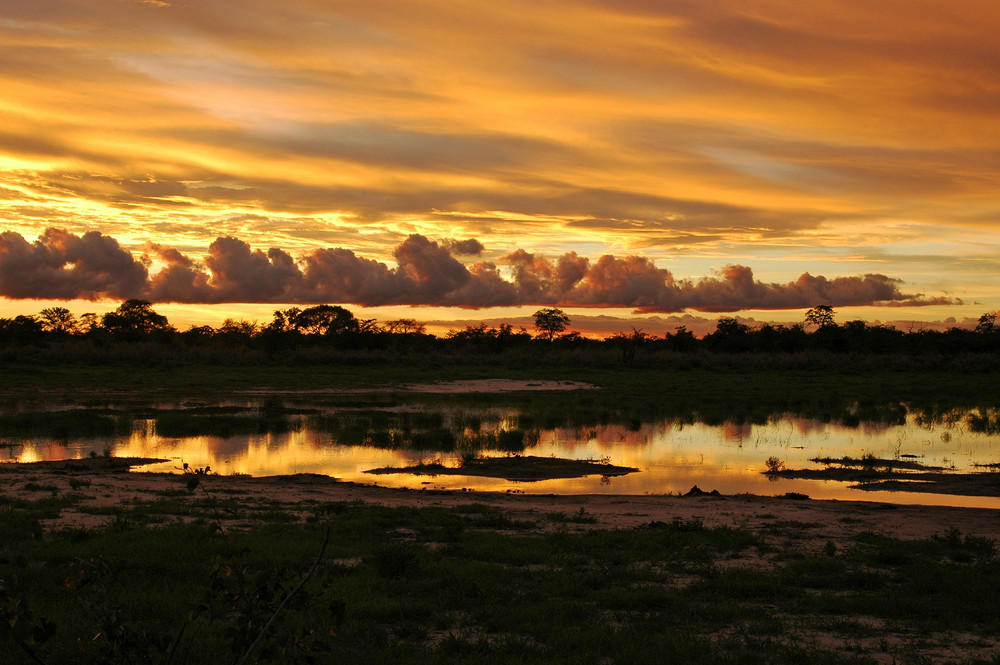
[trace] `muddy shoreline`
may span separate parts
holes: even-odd
[[[452,506],[479,503],[499,508],[514,519],[536,519],[552,512],[575,513],[582,510],[594,518],[585,528],[636,528],[650,523],[697,519],[708,525],[763,531],[794,523],[805,537],[814,541],[817,549],[828,541],[846,542],[859,533],[868,532],[905,539],[928,538],[955,530],[1000,541],[1000,511],[994,509],[894,504],[875,501],[814,500],[795,496],[710,495],[711,488],[696,496],[658,495],[546,495],[456,490],[401,489],[345,482],[315,473],[267,477],[198,475],[199,483],[192,489],[191,474],[129,472],[127,468],[141,460],[97,459],[0,465],[0,496],[10,499],[32,500],[75,493],[78,502],[44,525],[48,529],[99,526],[108,516],[77,509],[85,506],[124,507],[168,498],[180,505],[214,496],[232,498],[249,504],[265,502],[304,515],[319,502],[357,502],[404,507]]]

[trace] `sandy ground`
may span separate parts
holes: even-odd
[[[765,532],[794,522],[801,537],[815,541],[820,548],[829,540],[840,543],[863,531],[907,539],[927,538],[957,528],[963,533],[1000,540],[1000,511],[990,509],[888,504],[875,501],[829,501],[745,495],[723,496],[670,496],[558,495],[508,494],[471,491],[409,490],[340,482],[323,475],[299,475],[255,478],[247,476],[206,476],[205,487],[221,496],[236,497],[251,503],[260,501],[279,502],[290,511],[308,513],[310,504],[318,502],[357,501],[394,506],[450,506],[477,503],[498,507],[514,519],[539,519],[550,513],[576,514],[581,508],[596,519],[588,528],[631,528],[657,521],[700,519],[707,526],[730,526]],[[111,506],[154,500],[171,493],[171,500],[204,500],[201,490],[187,495],[184,475],[131,472],[96,468],[101,461],[76,460],[68,470],[65,463],[0,464],[0,495],[37,499],[55,493],[75,492],[86,497],[80,504]],[[49,527],[82,526],[108,520],[107,516],[81,513],[69,508]]]

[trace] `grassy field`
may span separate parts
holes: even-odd
[[[76,364],[1,363],[0,398],[23,400],[71,399],[99,401],[102,396],[194,397],[224,395],[239,391],[319,391],[369,390],[389,391],[402,384],[457,380],[496,379],[581,381],[591,383],[624,398],[647,396],[701,404],[757,402],[876,401],[895,400],[928,404],[943,400],[974,404],[998,400],[996,373],[985,367],[956,364],[929,367],[866,362],[864,358],[801,357],[794,362],[779,362],[780,358],[715,356],[698,364],[679,357],[677,364],[665,363],[641,367],[592,365],[567,359],[565,363],[523,363],[483,362],[452,364],[441,358],[410,362],[287,364],[219,365],[180,364],[171,366],[149,366],[138,363],[100,365]]]
[[[428,663],[863,663],[996,662],[1000,655],[1000,615],[1000,563],[994,541],[950,530],[928,539],[897,539],[862,531],[838,544],[807,538],[808,523],[774,519],[763,532],[725,526],[707,527],[698,519],[655,520],[627,530],[599,527],[586,511],[541,513],[532,519],[513,519],[498,508],[478,503],[416,509],[349,502],[306,502],[293,507],[213,489],[211,476],[191,476],[154,500],[100,509],[98,526],[49,529],[46,520],[78,504],[90,487],[60,493],[58,487],[24,487],[25,499],[6,499],[0,509],[0,663],[208,663],[249,662]],[[17,482],[16,474],[7,474],[1,482]]]

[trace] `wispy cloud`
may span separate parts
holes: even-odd
[[[954,3],[850,0],[818,6],[785,0],[762,3],[622,0],[481,3],[470,0],[372,0],[362,3],[244,0],[223,3],[119,2],[103,13],[75,0],[36,0],[6,6],[0,25],[0,212],[4,228],[32,236],[54,224],[78,234],[97,227],[135,248],[140,238],[175,247],[205,247],[219,235],[301,249],[320,243],[345,243],[385,263],[411,233],[438,238],[475,238],[495,250],[482,258],[494,261],[518,249],[557,256],[586,244],[594,271],[601,255],[641,254],[662,264],[683,252],[715,265],[746,263],[765,252],[799,262],[801,273],[853,255],[928,285],[942,276],[911,273],[885,256],[915,252],[941,232],[978,230],[982,246],[1000,245],[1000,140],[994,126],[1000,106],[1000,14],[989,0]],[[979,275],[948,273],[950,287],[978,283]],[[894,234],[901,222],[921,236]],[[586,302],[599,287],[573,295]]]

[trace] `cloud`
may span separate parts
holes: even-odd
[[[148,296],[151,300],[159,302],[173,302],[191,300],[198,302],[212,302],[213,294],[212,289],[209,285],[209,276],[197,266],[195,262],[174,248],[165,248],[155,243],[148,243],[144,250],[154,254],[167,265],[151,277],[148,289]]]
[[[271,248],[266,253],[261,250],[252,250],[246,242],[230,237],[216,239],[210,246],[205,262],[212,275],[211,283],[218,302],[294,302],[300,290],[302,274],[291,255],[277,248]]]
[[[485,248],[479,240],[473,238],[465,240],[449,239],[443,241],[443,245],[452,253],[458,255],[478,256],[482,254]]]
[[[793,282],[785,284],[764,283],[754,280],[751,269],[745,266],[729,265],[724,268],[720,276],[682,284],[677,288],[681,295],[678,303],[692,309],[709,312],[727,312],[739,309],[793,309],[825,304],[836,306],[854,306],[906,302],[910,304],[935,304],[934,300],[926,300],[919,296],[900,292],[901,281],[881,274],[868,274],[830,279],[805,273]]]
[[[902,293],[902,281],[881,274],[828,278],[804,273],[795,281],[787,284],[765,283],[754,279],[752,268],[739,265],[728,265],[716,276],[693,280],[676,280],[669,270],[657,267],[649,258],[635,256],[617,257],[605,255],[592,262],[571,252],[554,261],[539,258],[521,249],[502,258],[512,266],[513,279],[522,302],[587,307],[630,307],[643,312],[680,312],[688,309],[707,312],[729,312],[747,309],[797,309],[822,304],[837,306],[868,305],[897,303],[901,306],[941,304],[949,299],[927,299],[919,295]]]
[[[916,306],[954,302],[902,291],[902,281],[880,274],[828,278],[805,273],[789,284],[756,281],[750,267],[729,264],[716,275],[696,280],[676,280],[671,272],[646,257],[602,255],[594,261],[570,251],[553,260],[518,249],[500,258],[500,265],[508,267],[510,278],[493,262],[481,261],[468,266],[454,258],[452,246],[483,250],[478,240],[437,242],[413,233],[394,248],[395,267],[361,256],[346,248],[316,248],[297,259],[281,248],[253,249],[247,242],[233,237],[221,237],[212,242],[200,263],[174,248],[148,242],[138,261],[113,238],[94,231],[78,236],[63,230],[49,229],[32,244],[13,231],[0,234],[0,296],[11,298],[145,298],[157,302],[210,303],[234,302],[287,303],[343,303],[361,305],[436,305],[472,308],[519,305],[545,305],[587,307],[629,307],[642,312],[674,313],[683,311],[728,312],[750,309],[797,309],[823,304],[835,306],[891,305]],[[151,276],[145,266],[154,255],[165,266]]]
[[[29,243],[18,233],[7,231],[0,234],[0,294],[12,298],[88,299],[113,298],[126,299],[142,295],[147,288],[148,278],[146,268],[112,238],[95,231],[78,236],[62,230],[49,228],[33,243]]]

